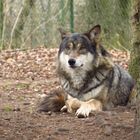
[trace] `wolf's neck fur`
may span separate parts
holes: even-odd
[[[65,71],[61,68],[59,68],[59,71],[58,71],[60,79],[61,85],[66,92],[72,96],[75,97],[82,93],[83,94],[94,88],[95,88],[103,82],[104,80],[110,72],[110,69],[108,69],[104,67],[101,66],[101,67],[95,69],[95,67],[92,71],[76,70],[74,69],[68,72],[69,71]]]
[[[72,71],[68,74],[70,78],[70,81],[69,81],[72,87],[73,88],[77,90],[81,89],[81,88],[84,84],[85,83],[86,75],[85,71],[79,70],[70,70]]]
[[[86,72],[82,70],[78,70],[72,69],[69,71],[65,71],[64,69],[60,68],[58,72],[59,74],[60,80],[63,88],[63,83],[64,84],[66,84],[66,83],[70,85],[70,87],[75,89],[76,90],[80,90],[83,85],[84,85],[86,77]],[[64,87],[65,88],[66,85]]]

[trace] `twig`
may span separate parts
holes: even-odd
[[[2,35],[1,40],[1,47],[0,48],[4,49],[3,48],[4,42],[5,30],[6,17],[7,16],[4,16],[3,23]]]
[[[10,49],[13,41],[13,35],[17,24],[20,16],[22,12],[23,8],[22,6],[18,13],[17,17],[13,26],[11,33],[10,43],[8,48]]]
[[[30,39],[31,35],[36,31],[44,24],[46,24],[51,21],[55,19],[65,8],[68,2],[68,0],[67,1],[64,6],[63,9],[62,9],[54,16],[48,20],[38,25],[27,37],[24,42],[21,46],[21,48],[25,46],[27,40]]]
[[[6,19],[8,11],[9,11],[9,8],[4,8],[6,9],[4,13],[3,26],[2,32],[1,43],[1,47],[3,50],[4,40],[5,34],[6,24],[6,20],[8,19]],[[5,2],[4,4],[6,5]],[[6,6],[5,5],[5,7],[6,7]]]

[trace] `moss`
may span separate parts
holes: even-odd
[[[8,105],[7,105],[2,109],[7,112],[8,112],[12,111],[12,107]]]
[[[130,73],[137,82],[138,78],[140,78],[140,54],[139,56],[140,52],[140,41],[136,40],[138,41],[133,42],[133,48],[131,54],[131,61],[129,67],[129,71]]]
[[[27,83],[18,83],[16,86],[16,87],[18,90],[23,89],[28,89],[29,88],[29,84]]]
[[[129,67],[129,71],[130,73],[136,81],[137,81],[137,80],[140,76],[140,56],[138,57],[136,57],[132,59],[130,64]]]

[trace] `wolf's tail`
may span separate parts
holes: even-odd
[[[47,95],[39,104],[37,108],[37,111],[40,112],[49,112],[47,111],[57,112],[61,110],[61,109],[65,104],[65,98],[66,98],[65,94],[62,90],[58,89],[59,90],[56,90]]]

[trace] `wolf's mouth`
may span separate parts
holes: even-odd
[[[83,65],[84,64],[80,62],[76,62],[78,61],[74,59],[69,59],[68,62],[69,67],[73,69],[82,67]]]
[[[83,64],[79,65],[81,66],[74,65],[70,65],[70,68],[74,69],[79,68],[83,66]]]
[[[69,67],[73,69],[77,68],[77,66],[73,65]]]

